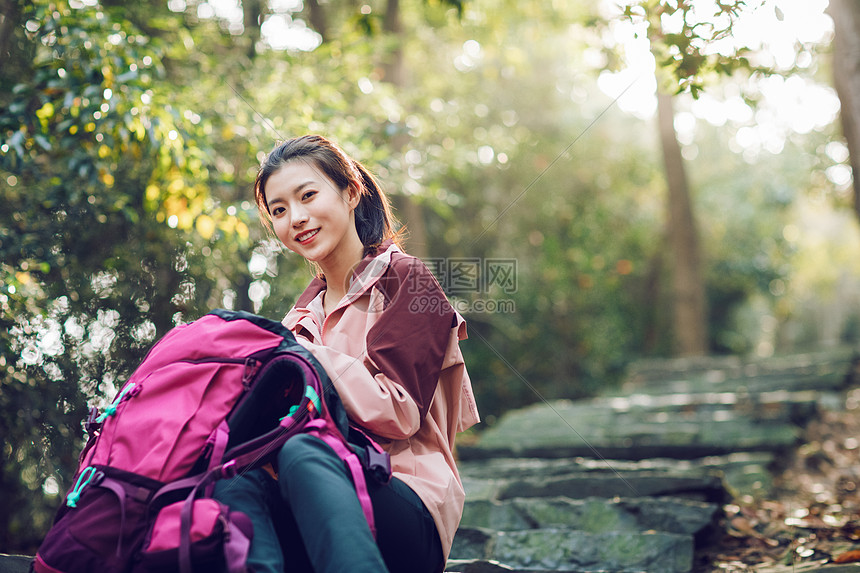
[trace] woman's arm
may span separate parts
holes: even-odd
[[[377,436],[395,440],[406,439],[413,435],[420,427],[421,417],[417,403],[409,393],[398,383],[380,372],[366,356],[354,357],[329,347],[314,343],[299,335],[295,338],[301,345],[310,351],[323,367],[337,391],[344,406],[351,419]]]

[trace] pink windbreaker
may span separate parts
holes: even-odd
[[[434,518],[446,560],[462,514],[465,495],[453,455],[455,435],[479,422],[479,415],[458,341],[466,338],[466,321],[451,307],[434,276],[420,260],[403,253],[390,242],[386,242],[372,255],[365,257],[356,269],[348,292],[329,315],[325,316],[322,301],[325,282],[318,278],[313,280],[284,319],[283,324],[296,334],[297,340],[317,358],[331,378],[352,421],[370,433],[390,454],[394,474],[418,494]]]

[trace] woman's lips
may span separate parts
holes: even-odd
[[[318,233],[320,229],[318,228],[308,231],[304,232],[296,236],[295,240],[302,245],[306,244],[312,240]]]

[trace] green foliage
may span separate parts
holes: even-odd
[[[225,250],[234,253],[248,243],[247,223],[225,215],[208,194],[212,152],[204,143],[204,124],[184,117],[157,86],[164,81],[164,49],[127,21],[98,8],[73,8],[57,3],[35,3],[23,14],[19,33],[26,32],[31,46],[28,74],[4,96],[0,121],[0,188],[5,203],[0,218],[0,415],[6,443],[0,477],[5,493],[0,510],[0,542],[9,547],[32,548],[48,524],[44,504],[56,504],[56,492],[67,489],[82,435],[81,425],[89,398],[111,396],[117,384],[152,341],[183,317],[194,317],[219,299],[205,281],[231,272],[235,261],[225,267],[200,266],[196,253],[220,251],[219,243],[229,234]]]
[[[722,48],[714,48],[720,41],[731,37],[733,28],[744,12],[758,7],[757,3],[752,4],[746,0],[734,0],[712,3],[697,3],[690,0],[633,0],[623,6],[623,17],[635,24],[643,24],[657,64],[658,75],[669,93],[680,93],[688,91],[696,98],[707,84],[740,71],[751,72],[764,70],[756,67],[749,58],[750,52],[749,48],[733,46],[728,51],[724,42]]]

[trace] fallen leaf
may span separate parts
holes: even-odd
[[[853,550],[847,551],[839,555],[833,559],[833,563],[847,563],[860,562],[860,550]]]

